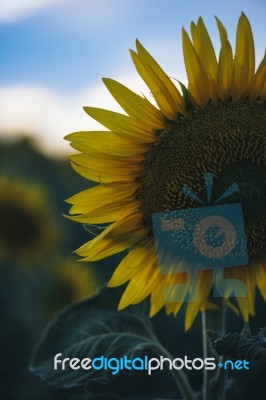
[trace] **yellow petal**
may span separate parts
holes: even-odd
[[[261,263],[258,264],[257,271],[257,285],[262,295],[264,300],[266,301],[266,265]]]
[[[230,277],[230,278],[239,280],[245,283],[247,290],[247,296],[243,297],[236,297],[236,301],[238,304],[239,309],[245,321],[248,321],[250,315],[254,315],[255,309],[255,283],[253,275],[251,264],[247,266],[243,266],[231,268],[228,268],[226,272],[226,277]]]
[[[151,303],[150,310],[150,317],[152,317],[161,310],[161,309],[165,304],[165,294],[164,289],[165,291],[164,281],[162,276],[158,276],[157,280],[159,281],[154,285],[154,288],[151,294],[150,305]]]
[[[266,81],[265,81],[261,94],[260,98],[262,102],[263,101],[266,101]]]
[[[232,55],[232,50],[228,41],[222,45],[220,52],[218,68],[217,73],[217,91],[220,99],[221,99],[225,102],[230,98],[232,91],[232,84],[234,71],[234,67]]]
[[[219,32],[221,44],[228,42],[228,37],[227,32],[224,26],[220,20],[216,17],[215,17],[217,25]]]
[[[142,301],[150,294],[152,283],[151,283],[153,275],[156,273],[156,258],[154,253],[154,257],[149,260],[149,263],[144,266],[142,271],[132,278],[129,283],[120,300],[118,308],[119,310],[123,309],[129,305],[138,303]]]
[[[152,294],[151,300],[153,307],[151,310],[151,315],[154,315],[155,311],[161,308],[161,305],[164,304],[166,308],[167,315],[172,313],[176,315],[179,310],[180,309],[187,294],[187,277],[186,273],[180,272],[182,273],[177,272],[172,274],[162,275],[160,274],[157,278],[156,288]],[[178,267],[176,266],[175,270],[178,271]],[[156,298],[156,297],[158,297],[158,303]]]
[[[213,283],[213,274],[211,270],[200,270],[198,273],[198,281],[193,283],[198,285],[198,301],[188,302],[186,313],[185,322],[185,331],[189,330],[193,323],[198,313],[207,299],[211,290]],[[197,290],[197,288],[192,286],[191,291]]]
[[[85,131],[81,132],[77,132],[69,134],[65,138],[66,140],[73,141],[72,146],[74,149],[84,152],[89,152],[94,151],[106,154],[117,156],[135,156],[147,152],[149,148],[149,145],[143,143],[139,143],[134,140],[125,137],[120,134],[115,133],[107,131]]]
[[[209,79],[210,88],[211,92],[210,91],[210,96],[212,100],[216,100],[217,96],[216,84],[217,62],[215,52],[210,38],[207,30],[201,17],[200,16],[197,26],[193,23],[191,25],[191,32],[193,41],[194,49],[195,49],[199,59],[200,60],[205,71],[206,75]]]
[[[117,202],[122,199],[127,199],[132,197],[139,187],[139,184],[135,182],[133,183],[128,183],[120,184],[116,182],[116,183],[102,185],[98,185],[92,188],[82,191],[71,197],[66,200],[67,203],[75,205],[76,208],[73,207],[72,214],[77,213],[81,213],[78,208],[79,206],[86,207],[86,212],[90,212],[97,208],[109,203],[113,202]]]
[[[123,284],[138,274],[150,260],[154,253],[154,242],[153,238],[149,237],[143,240],[130,251],[127,256],[125,256],[116,269],[110,280],[108,284],[109,287],[113,287],[118,286]]]
[[[203,106],[207,104],[209,100],[211,95],[210,90],[210,85],[209,80],[202,65],[196,52],[188,36],[187,32],[183,28],[182,32],[182,36],[183,50],[185,65],[187,73],[188,81],[188,89],[199,106]]]
[[[95,238],[90,241],[79,248],[76,252],[79,256],[86,257],[81,261],[94,261],[105,258],[109,256],[125,250],[146,236],[149,231],[148,227],[142,225],[143,215],[140,211],[114,223],[107,228]]]
[[[225,303],[238,317],[240,314],[239,309],[232,303],[233,302],[228,299],[225,299]]]
[[[112,95],[121,106],[126,112],[129,116],[143,120],[147,124],[154,129],[160,129],[165,128],[165,124],[161,112],[156,108],[146,99],[138,95],[120,83],[108,78],[103,78],[104,83]]]
[[[167,303],[166,306],[166,313],[167,315],[174,314],[176,316],[181,308],[183,304],[182,302],[177,302],[173,303]]]
[[[133,181],[139,176],[139,172],[133,170],[129,168],[127,169],[123,169],[120,167],[113,167],[104,166],[98,169],[94,167],[90,168],[79,165],[71,161],[71,166],[77,173],[86,178],[94,182],[102,183],[119,182],[126,182]]]
[[[74,221],[83,223],[88,224],[96,224],[113,222],[122,219],[138,210],[141,204],[139,201],[137,201],[125,199],[120,201],[116,203],[105,204],[105,205],[94,210],[92,212],[86,213],[86,207],[78,209],[84,210],[81,215],[77,215],[73,216],[67,215],[66,217]],[[73,213],[73,209],[69,210]]]
[[[219,57],[219,61],[217,71],[217,90],[219,98],[226,102],[230,97],[232,93],[232,84],[233,80],[234,70],[233,54],[231,46],[228,40],[227,33],[223,25],[219,19],[215,16],[220,36],[221,46]]]
[[[92,107],[84,107],[85,112],[89,115],[107,128],[114,132],[123,134],[123,135],[134,138],[134,139],[144,143],[151,143],[156,140],[152,132],[150,127],[143,121],[121,114],[111,111],[103,109]]]
[[[171,269],[176,272],[165,275],[163,282],[164,284],[163,291],[166,310],[167,315],[172,314],[177,315],[178,311],[180,310],[183,303],[186,297],[189,293],[189,287],[188,280],[189,278],[187,273],[183,272],[182,264],[178,263],[177,265],[170,266],[170,271]]]
[[[128,170],[128,172],[139,172],[144,168],[140,162],[134,162],[134,159],[127,157],[120,157],[112,156],[104,154],[93,152],[89,154],[75,154],[70,156],[70,160],[74,163],[79,165],[90,169],[94,169],[98,171],[102,171],[109,170],[116,171],[121,174],[126,174]],[[136,157],[135,159],[143,160],[143,157]]]
[[[254,101],[255,99],[259,97],[263,98],[263,87],[265,87],[266,77],[266,51],[264,55],[264,56],[256,72],[252,87],[250,91],[250,99]]]
[[[191,24],[190,29],[191,27],[191,33],[193,45],[197,52],[197,48],[198,50],[200,46],[199,41],[199,36],[197,31],[197,27],[195,23],[192,20]]]
[[[219,307],[215,304],[208,300],[206,300],[203,304],[201,308],[201,310],[219,310]]]
[[[250,24],[246,16],[242,13],[239,19],[236,36],[236,41],[235,58],[234,60],[235,70],[233,88],[233,100],[237,100],[246,96],[248,93],[254,78],[255,60],[255,54],[253,36]]]
[[[138,53],[131,51],[132,59],[138,72],[147,85],[150,89],[160,109],[165,117],[171,120],[176,120],[178,113],[185,114],[185,108],[183,98],[176,87],[173,83],[157,63],[137,40],[137,49]]]

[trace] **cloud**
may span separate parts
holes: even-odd
[[[98,130],[105,129],[98,123],[88,116],[83,110],[82,106],[93,106],[108,109],[119,112],[123,112],[119,105],[117,104],[101,81],[98,85],[92,86],[81,92],[66,96],[42,87],[34,86],[12,86],[0,87],[0,137],[7,139],[15,137],[22,134],[32,137],[44,153],[56,155],[57,154],[70,154],[71,150],[68,143],[62,139],[67,134],[74,131],[85,130]],[[118,80],[138,93],[142,93],[152,101],[153,100],[148,90],[138,76],[124,76]]]
[[[26,18],[41,10],[53,7],[52,12],[49,13],[49,18],[60,23],[60,29],[62,29],[62,25],[69,28],[73,26],[90,29],[102,29],[103,27],[116,24],[122,18],[131,14],[132,8],[132,3],[125,3],[124,0],[66,0],[0,0],[0,22],[15,22]],[[64,3],[62,7],[60,3]]]
[[[6,22],[15,21],[22,19],[29,16],[35,12],[50,5],[64,1],[66,0],[1,0],[0,5],[0,22],[2,21]]]

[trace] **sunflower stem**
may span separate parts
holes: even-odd
[[[197,396],[192,389],[187,377],[184,372],[180,370],[170,369],[171,373],[174,380],[182,396],[182,400],[197,400]],[[169,359],[173,359],[173,357],[168,351],[161,343],[157,342],[156,349],[155,347],[155,352],[159,355],[163,355]]]
[[[210,346],[207,334],[208,330],[219,332],[222,334],[225,334],[226,317],[226,306],[222,298],[217,298],[215,303],[220,308],[217,310],[202,310],[202,320],[203,342],[203,357],[206,358],[215,356]],[[203,400],[225,400],[225,391],[226,371],[219,368],[217,372],[214,370],[204,370],[203,395]]]

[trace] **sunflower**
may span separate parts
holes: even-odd
[[[56,295],[51,298],[57,297],[58,303],[62,303],[64,305],[74,302],[83,300],[93,295],[98,289],[100,285],[100,280],[93,269],[93,265],[87,266],[78,264],[78,263],[72,260],[66,260],[62,263],[55,269],[54,273],[54,277],[56,280]]]
[[[31,185],[23,181],[1,176],[0,179],[0,258],[4,261],[27,264],[40,260],[41,257],[53,247],[58,235],[58,229],[47,206],[47,197],[45,191],[41,188],[35,185]]]
[[[136,40],[136,51],[131,51],[132,60],[138,72],[150,90],[157,106],[112,79],[103,78],[103,82],[127,115],[92,107],[84,107],[86,113],[108,129],[104,131],[76,132],[65,137],[79,153],[71,156],[72,166],[81,176],[100,184],[73,196],[67,201],[72,205],[69,218],[84,224],[108,224],[100,234],[75,251],[86,261],[95,261],[126,250],[127,254],[116,269],[109,283],[110,288],[128,283],[119,304],[121,309],[150,297],[150,315],[152,316],[165,306],[167,314],[176,314],[184,302],[164,298],[168,286],[186,282],[186,274],[175,268],[175,273],[161,274],[158,266],[152,222],[154,213],[199,207],[198,203],[181,192],[182,186],[187,185],[200,196],[204,196],[205,190],[204,173],[211,172],[217,176],[214,192],[216,198],[233,182],[237,182],[241,190],[230,197],[230,202],[242,203],[250,264],[225,269],[223,277],[244,281],[248,295],[229,303],[237,313],[241,313],[245,321],[254,313],[255,290],[257,285],[266,301],[266,214],[264,203],[266,192],[266,82],[266,55],[255,71],[255,52],[251,26],[246,16],[242,13],[238,21],[234,55],[225,29],[220,20],[216,18],[221,44],[218,58],[202,18],[191,24],[191,38],[183,28],[182,35],[184,60],[188,79],[187,87],[180,82],[180,90],[142,45]],[[212,270],[200,270],[198,274],[198,301],[186,303],[185,329],[189,329],[199,311],[203,309],[214,309],[218,306],[210,300],[213,281]],[[228,286],[226,296],[228,303],[231,290]],[[194,289],[187,287],[188,292]]]

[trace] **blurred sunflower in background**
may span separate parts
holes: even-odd
[[[53,220],[48,204],[47,194],[43,188],[37,185],[29,184],[25,181],[4,176],[0,177],[0,259],[4,262],[13,262],[28,265],[36,261],[40,261],[43,256],[54,247],[59,237],[59,231],[58,227]]]
[[[233,308],[247,321],[250,315],[254,315],[255,290],[257,285],[266,301],[266,213],[264,205],[266,193],[266,81],[266,55],[255,71],[255,52],[252,31],[248,20],[243,13],[238,22],[234,55],[225,28],[216,17],[221,43],[218,59],[202,18],[191,24],[191,37],[183,30],[183,50],[188,82],[187,87],[180,83],[180,90],[139,42],[136,42],[137,51],[130,51],[133,61],[138,72],[150,90],[158,107],[114,80],[103,78],[105,85],[127,115],[92,107],[84,107],[86,113],[106,127],[106,131],[76,132],[66,136],[73,148],[81,152],[71,156],[72,167],[81,175],[100,184],[73,196],[67,201],[72,204],[69,219],[85,224],[109,224],[100,234],[79,248],[76,253],[86,261],[95,261],[129,249],[128,253],[117,268],[108,284],[112,287],[128,283],[119,305],[119,309],[137,303],[150,296],[150,316],[155,315],[164,305],[168,313],[177,314],[183,302],[166,301],[164,294],[169,285],[186,282],[186,276],[180,267],[180,273],[162,275],[158,269],[151,215],[159,212],[198,207],[197,203],[180,192],[183,185],[189,186],[196,194],[204,196],[205,192],[204,172],[211,172],[216,175],[218,184],[214,188],[214,195],[220,194],[233,182],[237,182],[240,189],[229,200],[242,203],[250,263],[246,266],[227,268],[224,276],[243,280],[248,290],[247,298],[237,298]],[[200,270],[199,275],[199,301],[187,303],[185,323],[186,330],[191,326],[199,310],[218,307],[209,298],[213,283],[212,270]],[[227,298],[231,294],[228,287]]]
[[[28,370],[29,361],[33,346],[44,326],[59,308],[64,307],[74,301],[78,301],[90,296],[98,289],[99,279],[93,265],[84,265],[64,256],[67,249],[74,239],[78,244],[87,234],[77,225],[73,230],[73,224],[61,217],[65,207],[61,200],[71,188],[76,191],[84,189],[84,180],[74,173],[65,159],[51,157],[47,157],[39,151],[31,140],[19,136],[15,141],[0,140],[0,293],[2,317],[5,322],[1,327],[0,352],[1,398],[10,399],[57,399],[66,397],[50,388],[38,383]],[[103,274],[102,280],[107,281]]]
[[[100,285],[100,279],[95,272],[92,264],[83,265],[71,259],[58,263],[56,268],[53,271],[53,276],[51,280],[53,280],[55,284],[54,285],[55,293],[50,297],[53,302],[53,308],[60,308],[70,303],[84,300],[96,293]]]

